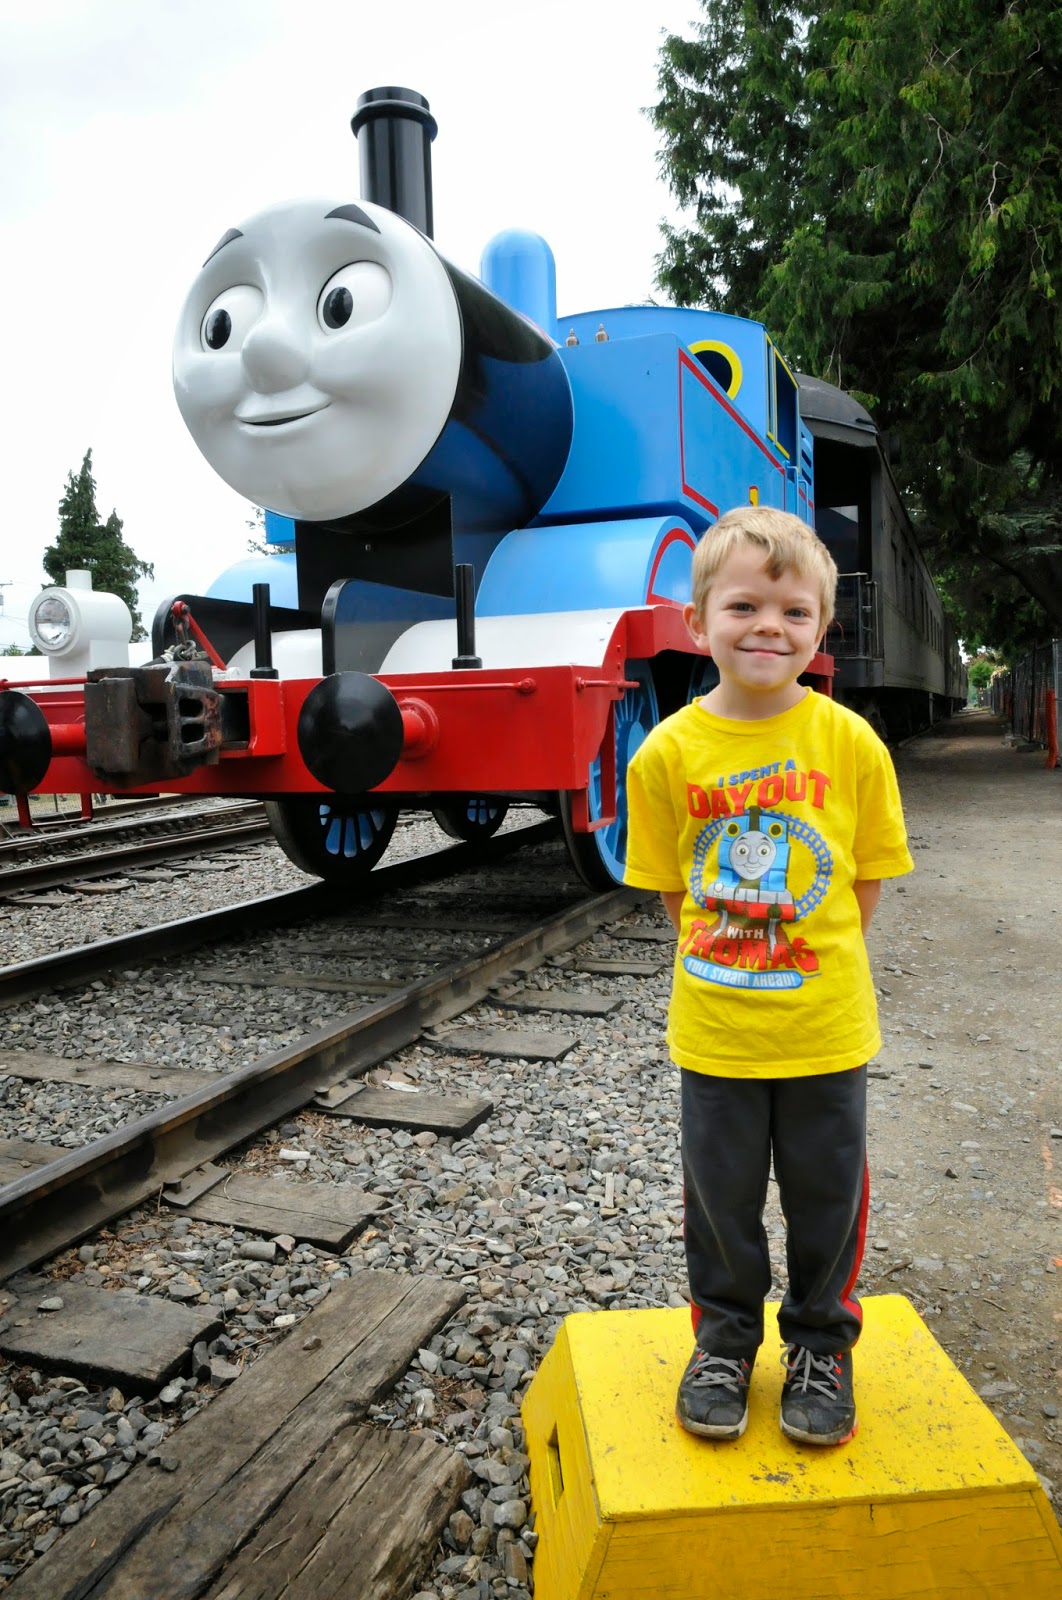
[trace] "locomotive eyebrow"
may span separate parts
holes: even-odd
[[[240,230],[233,228],[228,230],[215,246],[206,259],[203,264],[204,267],[216,254],[228,244],[243,236]]]
[[[349,204],[338,207],[326,214],[325,221],[334,218],[348,221],[379,233],[380,229],[361,208],[353,204]]]

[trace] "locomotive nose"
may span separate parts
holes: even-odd
[[[294,388],[304,381],[309,371],[309,352],[293,331],[275,317],[257,323],[245,339],[242,354],[244,368],[254,388],[260,393],[271,394]]]
[[[347,671],[324,677],[308,694],[298,717],[297,736],[300,752],[308,770],[318,782],[341,794],[363,794],[389,777],[402,754],[404,735],[402,714],[394,697],[380,681],[364,673]]]

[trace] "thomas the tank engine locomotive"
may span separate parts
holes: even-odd
[[[478,281],[443,259],[431,242],[430,144],[436,126],[422,95],[385,87],[362,95],[352,125],[359,140],[363,198],[286,202],[229,229],[207,257],[181,312],[174,348],[174,384],[182,416],[209,464],[239,493],[264,508],[273,554],[230,567],[204,595],[180,595],[159,609],[153,632],[154,661],[143,667],[94,665],[83,679],[0,693],[0,787],[57,791],[190,792],[263,797],[277,838],[298,865],[328,878],[351,882],[380,859],[401,808],[428,808],[455,836],[486,837],[516,799],[559,810],[577,869],[597,886],[620,880],[625,853],[624,769],[650,726],[715,681],[711,660],[697,654],[682,622],[696,541],[724,508],[752,500],[813,519],[812,438],[801,418],[798,384],[760,324],[706,311],[633,306],[556,319],[554,259],[540,237],[514,231],[491,242]],[[818,655],[808,676],[828,692],[833,663]]]

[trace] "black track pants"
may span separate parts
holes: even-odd
[[[852,1293],[862,1257],[869,1195],[866,1161],[866,1067],[807,1077],[762,1080],[723,1078],[682,1070],[682,1155],[684,1178],[684,1233],[692,1312],[698,1345],[718,1355],[749,1358],[763,1338],[763,1304],[772,1283],[767,1238],[762,1220],[772,1156],[787,1228],[788,1287],[778,1315],[781,1338],[821,1354],[838,1353],[854,1344],[861,1329],[861,1311]]]

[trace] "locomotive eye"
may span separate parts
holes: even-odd
[[[262,305],[263,297],[258,289],[249,285],[238,285],[223,292],[208,308],[201,325],[201,342],[204,350],[218,351],[222,349],[237,351],[241,348],[245,338],[256,320]]]
[[[382,315],[391,300],[391,279],[386,270],[375,262],[361,261],[345,266],[327,281],[320,294],[317,309],[318,320],[326,332],[368,324]]]

